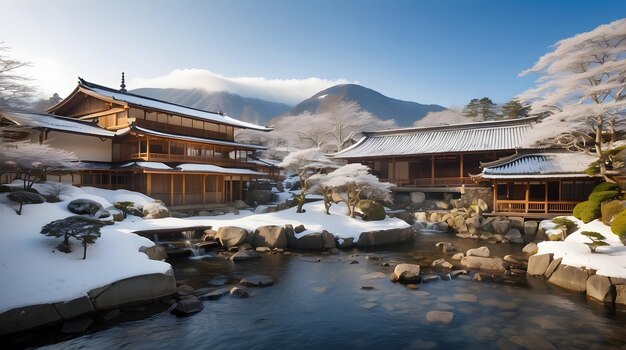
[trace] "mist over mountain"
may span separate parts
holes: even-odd
[[[407,127],[423,117],[430,112],[436,112],[445,110],[446,108],[442,106],[434,104],[421,104],[416,102],[404,101],[388,97],[374,90],[355,84],[342,84],[331,87],[316,94],[310,98],[300,103],[290,110],[290,114],[295,115],[305,112],[314,113],[322,113],[338,101],[343,101],[347,102],[352,101],[358,103],[361,108],[380,119],[394,119],[399,127]]]
[[[221,111],[228,115],[243,121],[252,122],[261,125],[266,125],[269,120],[274,117],[288,112],[292,107],[282,103],[272,102],[255,98],[243,97],[237,94],[228,92],[210,92],[200,89],[182,89],[140,88],[129,91],[132,93],[186,106],[216,112]]]

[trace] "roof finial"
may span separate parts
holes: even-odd
[[[123,71],[122,74],[120,89],[120,92],[127,92],[125,82],[125,75]]]

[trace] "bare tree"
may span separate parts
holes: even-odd
[[[10,58],[4,54],[10,50],[0,41],[0,108],[15,107],[23,108],[27,106],[29,101],[33,96],[35,91],[34,87],[27,83],[31,80],[18,72],[23,68],[31,66],[30,62],[25,62]]]
[[[612,140],[615,140],[615,130],[624,127],[626,100],[626,19],[621,19],[611,23],[600,26],[591,31],[561,40],[554,45],[554,50],[541,57],[534,66],[520,73],[520,77],[530,73],[536,73],[540,75],[535,88],[526,91],[518,96],[522,103],[530,102],[533,113],[551,113],[543,119],[531,143],[540,142],[562,145],[570,150],[593,153],[598,157],[599,172],[607,181],[611,181],[611,175],[607,168],[606,149],[612,147]]]

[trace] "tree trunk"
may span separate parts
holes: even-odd
[[[84,238],[83,240],[84,252],[82,260],[85,260],[86,259],[87,243],[87,242]]]
[[[305,202],[305,196],[304,194],[300,194],[297,198],[298,198],[297,211],[295,212],[300,213],[304,212],[303,211],[303,206]]]
[[[598,114],[596,121],[597,124],[595,130],[595,150],[598,157],[599,168],[600,170],[600,174],[604,179],[605,181],[614,183],[614,181],[610,178],[606,172],[607,171],[606,166],[606,158],[602,150],[602,144],[603,118],[602,114]]]
[[[24,201],[22,201],[24,200],[20,201],[20,205],[18,210],[15,212],[19,215],[21,215],[23,205]]]

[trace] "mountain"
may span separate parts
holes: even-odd
[[[394,119],[400,127],[410,126],[416,121],[422,118],[429,112],[433,112],[445,110],[443,106],[432,104],[427,105],[409,101],[404,101],[391,98],[371,89],[355,84],[343,84],[334,86],[322,91],[293,107],[289,113],[293,115],[297,115],[306,112],[314,113],[323,111],[328,108],[329,104],[339,100],[348,102],[353,101],[359,104],[362,109],[367,111],[380,119]]]
[[[210,92],[200,89],[182,89],[140,88],[129,91],[132,93],[182,105],[215,112],[221,111],[228,115],[243,121],[252,122],[261,125],[266,125],[271,118],[285,113],[289,111],[292,107],[285,104],[253,98],[243,97],[235,93],[223,92]]]

